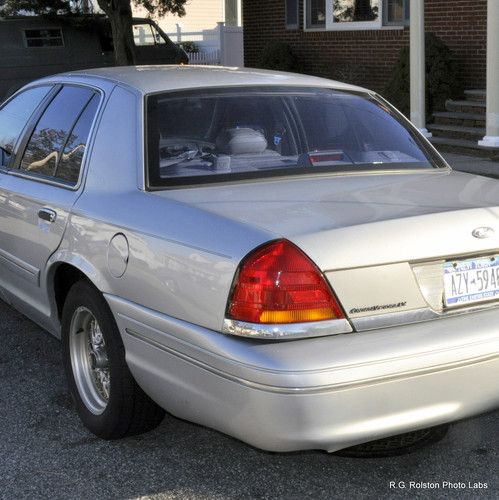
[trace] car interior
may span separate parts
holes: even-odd
[[[149,134],[155,134],[152,142],[159,151],[159,178],[183,177],[213,174],[253,172],[291,168],[359,166],[363,165],[418,166],[433,167],[412,133],[387,109],[369,97],[337,92],[317,92],[275,93],[255,92],[243,93],[233,91],[219,94],[180,97],[162,96],[155,99],[154,110],[149,119]]]

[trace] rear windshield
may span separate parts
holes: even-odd
[[[158,188],[189,184],[198,184],[273,176],[300,175],[313,175],[317,173],[368,170],[430,169],[440,166],[438,160],[411,127],[406,126],[397,112],[370,95],[314,88],[270,89],[242,88],[205,90],[152,95],[147,97],[147,141],[149,186]]]

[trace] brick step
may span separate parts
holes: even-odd
[[[484,102],[463,100],[447,100],[445,104],[446,110],[450,112],[458,112],[467,113],[480,114],[485,115],[486,109],[486,103]]]
[[[485,136],[486,132],[485,128],[472,127],[468,127],[456,125],[434,124],[430,124],[427,128],[432,132],[434,136],[439,137],[443,137],[447,138],[468,140],[473,141],[473,140],[477,141],[481,139]]]
[[[474,89],[470,90],[466,90],[464,91],[465,97],[466,100],[471,101],[485,102],[486,100],[486,90],[478,89]]]
[[[485,127],[485,116],[481,114],[472,113],[452,112],[436,112],[432,114],[436,124],[451,125],[455,125],[469,127]]]
[[[477,157],[490,158],[495,158],[499,154],[499,150],[494,150],[478,147],[478,141],[440,137],[433,137],[429,139],[433,145],[441,152],[448,152],[468,155]]]

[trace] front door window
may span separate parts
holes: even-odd
[[[154,26],[147,23],[133,25],[133,31],[134,41],[135,45],[139,47],[144,46],[165,45],[166,41]]]
[[[0,166],[7,167],[14,151],[14,147],[21,133],[35,110],[52,87],[48,86],[38,86],[26,90],[17,95],[5,104],[0,110]]]

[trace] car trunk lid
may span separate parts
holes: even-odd
[[[369,323],[364,319],[376,316],[418,312],[427,309],[438,315],[452,309],[445,305],[443,279],[445,262],[458,262],[466,258],[499,255],[499,182],[483,177],[448,171],[429,171],[422,173],[404,173],[315,177],[169,191],[166,195],[241,222],[264,228],[279,237],[285,237],[303,249],[325,273],[349,318],[363,320],[362,330],[379,323]],[[484,227],[491,229],[486,238],[474,237],[473,230]],[[419,312],[413,316],[421,319]]]
[[[323,271],[381,264],[389,262],[411,261],[451,255],[481,252],[499,245],[499,182],[488,178],[443,170],[414,174],[318,176],[260,182],[214,185],[197,188],[162,191],[156,193],[244,223],[262,228],[276,236],[290,239],[308,253]],[[480,226],[498,227],[496,235],[486,239],[472,238],[471,231]]]

